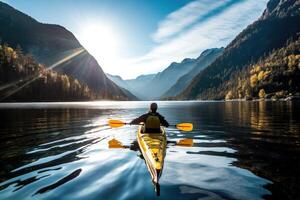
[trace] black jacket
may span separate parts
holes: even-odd
[[[150,113],[153,114],[150,112],[145,114],[144,114],[137,118],[131,121],[130,124],[138,124],[143,122],[144,123],[145,123],[147,118],[150,114]],[[155,113],[159,118],[161,125],[167,127],[169,126],[169,124],[165,119],[163,116],[158,113]]]

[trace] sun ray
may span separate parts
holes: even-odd
[[[3,89],[10,87],[11,87],[18,84],[18,83],[22,83],[23,81],[27,81],[15,89],[7,92],[7,94],[1,97],[0,101],[2,101],[6,99],[12,95],[16,93],[26,86],[30,84],[39,78],[40,78],[41,74],[40,73],[28,79],[28,77],[24,79],[17,81],[14,82],[1,87]],[[86,50],[83,48],[78,48],[71,54],[58,61],[47,68],[46,71],[49,70],[53,69],[58,66],[65,62],[70,60],[84,52]]]
[[[77,48],[75,52],[67,56],[53,64],[47,68],[47,70],[52,69],[53,69],[58,66],[67,61],[68,61],[84,52],[86,50],[83,48]]]
[[[6,84],[2,84],[0,87],[0,91],[4,90],[16,85],[28,80],[32,78],[34,76],[30,76],[28,77],[14,81],[11,82]]]

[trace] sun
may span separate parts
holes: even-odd
[[[89,52],[91,54],[96,58],[101,66],[105,68],[112,68],[117,67],[113,65],[118,57],[119,46],[120,42],[118,38],[118,35],[115,29],[111,26],[104,23],[99,23],[99,22],[83,26],[83,27],[80,32],[78,38],[80,42]]]

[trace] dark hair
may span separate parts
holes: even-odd
[[[156,112],[158,107],[159,106],[155,103],[151,103],[150,105],[150,109],[152,112]]]

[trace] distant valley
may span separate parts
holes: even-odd
[[[160,99],[172,96],[181,92],[187,87],[192,79],[203,69],[213,62],[217,57],[221,55],[225,48],[216,48],[203,51],[199,57],[195,59],[189,58],[184,59],[181,63],[172,62],[165,70],[156,74],[144,75],[139,76],[135,79],[123,80],[120,76],[116,76],[108,74],[106,76],[119,86],[128,90],[140,99],[147,100]]]

